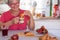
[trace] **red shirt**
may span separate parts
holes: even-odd
[[[27,21],[31,18],[27,15],[24,16],[24,23],[19,24],[17,23],[17,24],[13,24],[9,26],[9,28],[8,29],[10,29],[10,30],[23,30],[27,28],[26,26],[27,26]],[[15,18],[15,16],[11,15],[11,12],[10,11],[5,12],[2,14],[1,19],[2,22],[7,22],[10,21],[11,19]],[[21,13],[24,13],[25,12],[25,10],[20,10],[20,14],[18,15],[19,16]],[[18,17],[16,16],[16,17]]]

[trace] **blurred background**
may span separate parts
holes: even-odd
[[[30,10],[32,14],[35,13],[36,14],[41,14],[42,15],[44,13],[46,17],[54,16],[53,15],[54,11],[54,7],[55,5],[59,5],[59,0],[27,0],[23,1],[25,0],[20,0],[20,8],[26,10]],[[8,0],[2,0],[0,3],[0,13],[2,13],[10,9],[7,4],[4,3],[7,3]],[[33,12],[33,13],[32,13],[32,12]]]

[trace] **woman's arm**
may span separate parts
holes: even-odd
[[[13,20],[11,20],[2,24],[5,25],[7,27],[8,27],[13,24]]]
[[[14,18],[9,21],[4,23],[3,25],[7,26],[8,27],[13,24],[17,24],[19,21],[19,17],[16,17]]]
[[[32,14],[29,12],[31,11],[27,11],[26,10],[25,15],[27,15],[31,18],[27,21],[28,27],[30,30],[34,30],[35,26],[35,24]]]
[[[34,18],[30,18],[30,20],[28,22],[28,26],[30,30],[34,30],[35,28],[35,23],[33,19]]]

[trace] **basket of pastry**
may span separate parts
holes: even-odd
[[[43,35],[41,39],[44,40],[58,40],[58,38],[57,37],[53,37],[48,34],[44,34],[46,35]]]

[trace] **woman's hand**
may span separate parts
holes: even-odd
[[[13,23],[15,24],[19,23],[19,17],[15,17],[14,19],[13,17]]]

